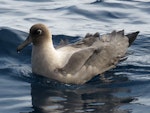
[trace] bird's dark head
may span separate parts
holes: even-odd
[[[21,51],[24,47],[31,43],[33,43],[33,45],[38,46],[44,44],[44,42],[48,42],[52,40],[51,38],[52,38],[51,34],[48,29],[48,27],[43,24],[37,24],[33,25],[30,29],[29,34],[26,40],[18,46],[17,51]]]

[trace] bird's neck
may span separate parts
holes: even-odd
[[[41,69],[45,69],[48,68],[53,69],[53,66],[55,69],[56,65],[55,67],[57,61],[54,59],[57,59],[57,53],[52,43],[53,42],[45,42],[47,43],[43,44],[37,46],[33,45],[32,52],[32,61],[31,59],[32,63],[32,66],[33,68],[32,68],[34,72],[36,72]],[[34,66],[35,67],[37,68],[34,69]],[[50,67],[45,67],[48,66]]]
[[[42,43],[39,45],[33,45],[32,48],[32,57],[34,56],[41,57],[39,56],[44,57],[50,56],[48,57],[55,55],[56,51],[56,50],[53,45],[53,42],[52,41],[48,41],[43,43]]]

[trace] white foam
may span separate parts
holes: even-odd
[[[136,63],[149,64],[150,66],[150,55],[146,54],[148,55],[146,55],[142,56],[144,55],[140,56],[135,56],[133,55],[128,57],[127,63],[128,62],[132,62]]]
[[[132,103],[136,103],[144,105],[150,106],[150,98],[145,98],[141,97],[143,98],[138,98],[138,100]]]

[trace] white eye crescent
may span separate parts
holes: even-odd
[[[39,30],[36,30],[36,34],[41,35],[42,34],[42,30],[41,29],[37,29]]]

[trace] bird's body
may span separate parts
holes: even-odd
[[[99,35],[98,33],[94,34],[95,35],[88,34],[81,40],[75,43],[71,44],[65,45],[62,47],[58,48],[54,48],[51,34],[49,33],[48,29],[45,25],[41,24],[37,24],[31,27],[29,36],[24,43],[19,46],[18,45],[18,50],[20,50],[25,46],[31,42],[33,43],[32,52],[32,69],[33,73],[39,74],[49,78],[57,80],[61,82],[67,83],[78,84],[82,84],[86,82],[98,74],[100,74],[110,69],[115,67],[120,60],[124,57],[127,51],[127,49],[135,39],[137,36],[139,32],[136,32],[128,35],[124,35],[124,31],[118,31],[120,32],[113,31],[112,33],[100,36]]]

